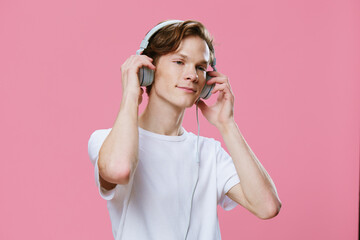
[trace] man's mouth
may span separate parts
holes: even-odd
[[[187,92],[196,92],[196,90],[191,88],[186,87],[182,87],[178,86],[176,87],[179,88]]]

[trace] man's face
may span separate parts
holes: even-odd
[[[199,96],[205,84],[206,78],[206,72],[210,58],[210,51],[205,41],[197,36],[190,36],[184,39],[183,39],[176,51],[159,57],[156,64],[155,79],[152,88],[150,96],[153,95],[181,108],[191,107],[195,102]]]

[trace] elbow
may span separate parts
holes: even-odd
[[[114,180],[116,184],[125,185],[127,185],[129,182],[131,174],[131,172],[130,168],[126,168],[124,169],[123,169],[114,173]]]
[[[124,185],[128,184],[130,179],[131,173],[131,168],[126,165],[128,164],[115,164],[111,161],[101,161],[104,159],[100,159],[100,156],[98,162],[99,173],[103,179],[111,183]]]
[[[258,215],[259,218],[264,220],[273,218],[279,214],[281,207],[281,201],[278,199],[273,201],[269,203],[268,203],[267,207],[260,213]]]

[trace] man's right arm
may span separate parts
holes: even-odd
[[[132,173],[136,167],[138,160],[138,93],[124,93],[119,112],[111,131],[105,140],[100,150],[98,163],[100,182],[103,187],[108,190],[112,189],[118,184],[127,184]]]
[[[144,55],[133,55],[127,59],[121,68],[122,76],[122,99],[119,112],[111,131],[104,141],[100,149],[98,162],[100,185],[107,190],[113,189],[118,184],[127,184],[136,168],[138,161],[138,146],[139,142],[138,121],[138,107],[141,102],[143,90],[140,86],[137,73],[142,66],[144,66],[154,70],[156,68],[152,63],[152,59]]]

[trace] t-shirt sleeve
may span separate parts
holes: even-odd
[[[95,130],[91,135],[88,142],[88,153],[90,160],[94,167],[95,181],[97,188],[98,186],[100,196],[106,200],[110,200],[114,198],[115,192],[116,187],[110,190],[107,190],[100,185],[99,173],[98,164],[99,152],[102,145],[109,133],[110,133],[111,129],[102,129],[98,130]]]
[[[216,145],[217,173],[217,191],[218,203],[223,209],[227,211],[231,210],[239,205],[225,194],[234,186],[240,182],[235,166],[231,157],[221,146],[220,142],[216,141]]]

